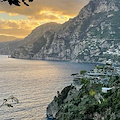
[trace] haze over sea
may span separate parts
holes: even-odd
[[[45,117],[46,113],[46,108],[51,101],[52,101],[58,90],[60,91],[66,86],[71,84],[73,79],[71,76],[72,73],[79,73],[81,69],[82,70],[85,70],[90,71],[88,70],[93,69],[95,64],[82,64],[66,62],[54,61],[31,60],[14,59],[10,58],[6,56],[0,55],[0,104],[2,104],[3,100],[4,99],[12,95],[18,98],[20,102],[17,104],[12,105],[14,106],[13,108],[9,108],[6,106],[1,107],[0,110],[0,120],[41,120]]]

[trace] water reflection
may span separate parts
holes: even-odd
[[[13,109],[5,107],[0,108],[0,120],[11,119],[9,118],[16,120],[38,120],[42,119],[45,115],[46,108],[56,94],[57,91],[60,90],[66,86],[70,84],[71,84],[72,80],[71,74],[74,73],[78,72],[83,69],[88,70],[92,69],[94,66],[94,64],[80,64],[64,62],[48,61],[28,60],[21,60],[17,59],[7,58],[7,56],[0,56],[0,102],[1,104],[3,99],[9,97],[7,96],[13,95],[19,99],[20,103],[15,105]]]

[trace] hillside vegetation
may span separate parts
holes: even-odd
[[[61,91],[61,93],[58,92],[58,96],[55,96],[54,100],[52,102],[48,107],[47,110],[47,114],[52,114],[53,112],[53,116],[58,120],[119,120],[120,118],[120,76],[114,76],[116,77],[111,77],[107,86],[108,87],[112,87],[113,89],[108,91],[107,93],[103,93],[102,90],[102,85],[93,83],[91,85],[88,79],[79,91],[74,87],[72,85],[68,86]],[[52,107],[52,111],[51,109]]]

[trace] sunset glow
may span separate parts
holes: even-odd
[[[52,22],[63,23],[71,18],[75,17],[79,12],[82,7],[86,4],[87,4],[89,0],[51,0],[35,0],[32,2],[28,4],[30,5],[29,7],[24,5],[22,2],[20,7],[18,7],[13,5],[11,6],[6,2],[1,2],[0,5],[0,35],[13,36],[20,38],[24,38],[26,36],[35,28],[40,25],[48,22]]]

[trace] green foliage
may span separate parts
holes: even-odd
[[[115,77],[111,77],[108,84],[109,87],[116,86],[114,87],[119,87],[120,85],[120,76],[113,76]]]
[[[95,92],[92,88],[89,93],[92,97],[93,96],[95,95]]]
[[[59,102],[59,108],[62,104],[62,109],[58,112],[57,116],[57,120],[93,120],[94,115],[97,114],[99,115],[101,120],[103,116],[105,120],[111,120],[113,113],[116,119],[117,120],[119,120],[120,118],[120,82],[120,76],[111,77],[111,78],[109,82],[109,86],[113,86],[115,83],[119,83],[118,84],[115,89],[110,90],[106,93],[103,93],[101,92],[102,86],[101,84],[94,84],[96,83],[90,84],[85,84],[82,87],[79,91],[75,91],[79,93],[77,95],[72,98],[70,99],[72,100],[65,102],[67,103],[62,102],[62,100],[61,98],[66,98],[69,90],[73,90],[69,85],[69,87],[64,89],[61,93],[62,93],[62,95],[60,94],[61,95],[57,98],[57,102],[60,97],[61,102],[60,104]],[[99,98],[101,102],[101,105],[95,97],[96,94],[101,94],[101,96],[105,99]],[[88,80],[83,79],[83,80],[84,83]],[[74,94],[76,93],[72,93],[71,96]],[[65,95],[64,93],[65,91]]]
[[[80,74],[84,74],[88,71],[85,70],[82,70],[81,69]]]
[[[95,111],[96,113],[96,109],[97,110],[99,106],[97,105],[93,105],[87,104],[86,106],[85,115],[88,114],[89,115],[94,113]]]

